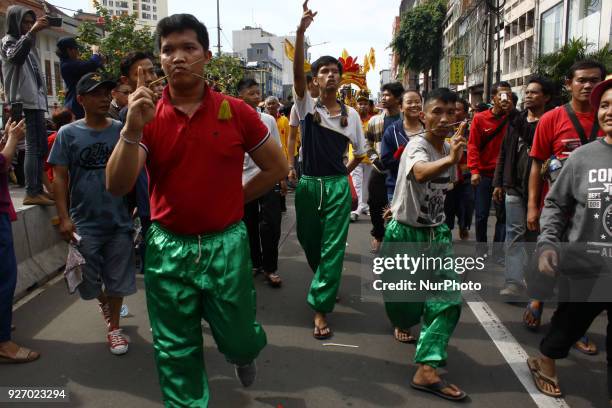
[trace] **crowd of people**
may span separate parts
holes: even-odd
[[[534,76],[527,82],[521,111],[509,83],[500,81],[491,87],[492,103],[475,107],[448,88],[437,88],[424,95],[397,82],[383,85],[380,112],[374,112],[367,93],[358,94],[356,109],[338,99],[343,67],[335,57],[325,56],[314,61],[309,72],[304,72],[304,36],[316,15],[306,3],[295,36],[293,105],[282,106],[275,96],[262,100],[260,83],[248,77],[239,81],[237,99],[215,91],[201,74],[211,57],[207,28],[191,14],[176,14],[160,20],[156,31],[159,59],[143,51],[131,51],[121,62],[121,78],[109,79],[98,71],[106,61],[94,46],[89,61],[79,60],[76,40],[64,37],[56,45],[67,90],[65,107],[52,113],[54,132],[47,137],[45,87],[34,41],[36,32],[46,29],[49,21],[20,6],[11,6],[7,12],[8,30],[1,47],[3,87],[8,102],[22,104],[24,116],[6,120],[0,162],[0,362],[34,362],[41,354],[11,341],[12,301],[17,275],[10,221],[15,219],[6,177],[21,141],[25,139],[25,204],[55,205],[59,218],[59,232],[70,245],[69,265],[76,251],[85,261],[77,291],[83,300],[96,300],[104,321],[108,348],[115,356],[127,353],[129,344],[121,329],[120,312],[124,298],[136,292],[134,240],[135,219],[143,241],[139,247],[160,386],[166,406],[207,406],[209,394],[203,359],[201,320],[207,320],[218,347],[246,388],[255,381],[257,356],[267,343],[266,334],[257,320],[253,276],[262,272],[270,286],[280,289],[283,281],[277,266],[282,217],[289,188],[295,189],[296,233],[314,276],[306,299],[313,312],[313,338],[323,340],[334,336],[327,318],[336,305],[350,223],[362,216],[371,217],[371,253],[386,253],[395,244],[440,244],[452,256],[453,230],[457,224],[459,240],[468,240],[475,212],[475,255],[504,266],[506,283],[499,293],[510,302],[528,293],[527,267],[534,256],[541,275],[556,276],[562,268],[561,242],[601,242],[610,237],[609,228],[599,219],[609,196],[612,153],[612,79],[606,80],[606,67],[595,61],[577,61],[568,72],[566,86],[572,97],[564,107],[551,107],[555,86],[546,78]],[[462,303],[460,291],[444,289],[415,302],[395,302],[385,298],[385,309],[398,342],[417,343],[412,388],[455,401],[466,399],[467,393],[438,376],[438,368],[446,364],[448,343],[460,318]],[[538,356],[527,361],[538,390],[553,397],[561,395],[554,362],[565,357],[572,346],[589,355],[598,348],[585,334],[593,320],[612,303],[559,302]],[[537,330],[541,322],[543,299],[529,301],[523,317],[526,328]],[[493,242],[505,243],[488,249],[487,225],[492,204],[496,219]],[[537,243],[538,252],[527,251],[527,242]],[[450,280],[458,279],[457,274],[441,271]],[[412,331],[421,322],[419,334]]]

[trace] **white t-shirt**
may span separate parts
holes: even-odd
[[[419,162],[433,162],[443,158],[450,153],[450,145],[444,142],[444,154],[437,151],[434,147],[425,137],[415,136],[410,139],[401,157],[395,191],[391,207],[394,218],[400,223],[415,227],[434,227],[440,225],[445,221],[444,204],[446,192],[450,189],[450,184],[456,179],[456,166],[451,166],[432,180],[422,183],[417,182],[412,171],[415,164]]]
[[[300,123],[300,120],[298,116],[296,103],[294,104],[291,109],[290,114],[289,123],[291,127],[299,127]]]
[[[252,178],[260,172],[259,168],[248,153],[245,153],[244,161],[243,166],[243,174],[242,179],[243,185],[247,184]],[[276,121],[271,115],[264,113],[259,112],[260,118],[269,130],[271,138],[274,140],[282,147],[279,131],[277,126]]]

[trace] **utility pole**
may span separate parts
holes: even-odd
[[[493,13],[489,1],[485,1],[484,3],[487,9],[487,29],[486,48],[485,65],[484,88],[484,95],[483,102],[488,103],[490,100],[490,90],[492,85],[493,75],[493,48],[494,24]]]
[[[218,48],[217,55],[219,58],[221,55],[221,43],[220,39],[221,31],[220,21],[219,4],[219,0],[217,0],[216,4],[217,6],[217,33],[218,37],[217,48]]]
[[[500,63],[501,59],[501,46],[500,25],[501,27],[500,16],[501,12],[500,7],[499,0],[496,0],[496,28],[497,44],[496,42],[497,50],[497,57],[496,78],[496,82],[501,82],[501,67]]]

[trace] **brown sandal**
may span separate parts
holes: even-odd
[[[0,364],[10,364],[27,363],[36,360],[40,357],[39,353],[24,347],[20,347],[14,357],[0,356]]]
[[[527,364],[529,368],[536,387],[539,391],[548,396],[556,398],[562,397],[562,393],[559,386],[558,379],[557,377],[552,377],[548,376],[542,372],[539,362],[537,358],[532,357],[527,359]],[[550,385],[556,389],[559,389],[558,393],[548,391],[543,388],[540,382],[543,382]]]

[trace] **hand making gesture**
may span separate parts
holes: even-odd
[[[450,156],[453,163],[458,163],[463,155],[463,152],[467,145],[467,141],[463,136],[467,122],[465,121],[461,123],[456,132],[450,140]]]
[[[138,73],[137,88],[133,93],[129,95],[128,102],[128,111],[126,121],[126,127],[127,131],[137,133],[141,132],[146,124],[154,118],[156,106],[155,102],[156,98],[155,92],[146,86],[145,77],[142,67],[138,67]]]
[[[318,12],[314,12],[308,8],[308,1],[310,0],[306,0],[303,4],[303,14],[300,23],[298,27],[298,31],[302,32],[306,31],[313,21]]]

